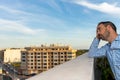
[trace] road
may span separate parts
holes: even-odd
[[[12,80],[26,80],[22,78],[22,76],[21,75],[19,75],[19,72],[17,70],[15,70],[15,68],[9,64],[3,64],[3,62],[0,60],[0,67],[2,67],[3,70],[5,74],[3,76],[1,75],[1,77],[0,78],[6,78],[4,80],[9,80],[9,79],[7,79],[8,77],[5,77],[8,76],[13,79]],[[0,79],[0,80],[3,80],[3,79]],[[5,75],[7,75],[5,76]]]

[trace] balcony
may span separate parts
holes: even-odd
[[[49,70],[35,76],[28,79],[26,80],[94,80],[94,74],[93,76],[94,71],[93,64],[94,62],[92,58],[88,58],[88,57],[87,53],[86,53],[82,55],[77,57],[77,58],[64,63],[53,68]]]

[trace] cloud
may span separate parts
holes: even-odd
[[[45,1],[42,1],[45,3],[55,10],[61,13],[63,13],[63,10],[61,8],[61,6],[60,6],[58,1],[56,0],[49,0]]]
[[[0,9],[10,13],[19,14],[29,14],[26,12],[14,9],[4,6],[0,5]]]
[[[120,16],[120,7],[117,6],[116,3],[112,4],[108,4],[107,2],[104,2],[100,4],[95,4],[85,1],[81,0],[83,1],[77,1],[79,0],[76,1],[72,1],[77,4],[88,8],[91,9],[101,12],[112,15],[115,15]]]
[[[2,19],[0,19],[0,24],[1,28],[0,26],[0,31],[14,32],[25,34],[33,35],[36,34],[41,31],[46,31],[42,29],[37,29],[37,30],[29,28],[22,23],[15,21],[8,20]]]

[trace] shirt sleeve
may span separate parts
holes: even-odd
[[[106,45],[101,47],[102,48],[98,48],[98,47],[100,40],[96,38],[95,37],[89,49],[88,53],[88,57],[92,57],[90,58],[97,57],[101,57],[106,56]]]

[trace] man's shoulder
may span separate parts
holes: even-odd
[[[120,34],[118,34],[118,37],[117,37],[120,42]]]
[[[120,33],[115,40],[111,43],[111,48],[118,49],[120,49]]]

